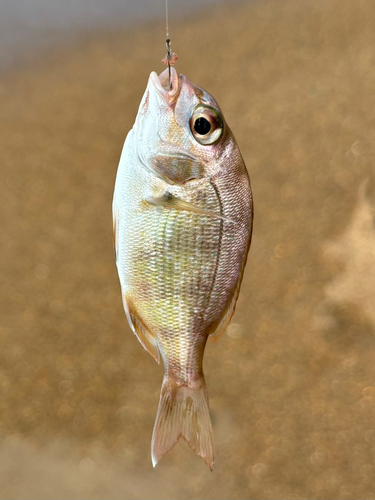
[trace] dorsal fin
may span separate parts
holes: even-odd
[[[210,338],[212,342],[216,342],[222,335],[226,330],[235,311],[236,304],[238,297],[242,280],[244,265],[242,271],[233,294],[232,300],[227,308],[223,317],[219,324],[215,330],[211,335],[210,333]]]
[[[131,305],[131,301],[130,301],[123,295],[123,302],[124,308],[129,324],[131,328],[146,351],[148,351],[151,356],[153,356],[157,363],[160,363],[160,354],[155,337],[154,337],[144,325],[141,320],[137,315]]]
[[[228,326],[233,315],[235,310],[235,307],[237,299],[237,295],[235,295],[232,300],[223,317],[221,321],[215,330],[211,335],[210,333],[210,338],[212,342],[216,342],[222,335],[225,331]]]

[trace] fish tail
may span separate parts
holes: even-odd
[[[165,375],[161,391],[159,406],[153,432],[151,456],[154,468],[158,462],[177,442],[181,436],[185,439],[198,456],[204,460],[211,470],[213,470],[214,460],[214,451],[212,430],[206,385],[203,375],[195,382],[189,386],[178,384],[173,377]]]

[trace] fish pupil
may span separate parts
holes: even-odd
[[[210,132],[211,128],[211,125],[209,121],[203,117],[198,117],[194,123],[194,129],[197,134],[202,135],[206,135]]]

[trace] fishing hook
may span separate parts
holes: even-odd
[[[169,81],[170,89],[172,89],[171,69],[170,58],[171,60],[171,40],[168,38],[167,37],[166,44],[167,52],[166,56],[168,67]]]

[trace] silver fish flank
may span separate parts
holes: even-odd
[[[227,327],[235,309],[251,239],[253,212],[251,188],[245,165],[234,137],[225,120],[219,106],[211,95],[171,68],[171,88],[167,69],[159,76],[152,71],[133,127],[126,139],[117,173],[113,203],[113,215],[116,258],[125,312],[130,326],[142,345],[159,363],[162,358],[165,371],[152,441],[153,466],[182,436],[212,470],[214,461],[214,449],[206,386],[202,366],[204,350],[208,336],[216,340]]]

